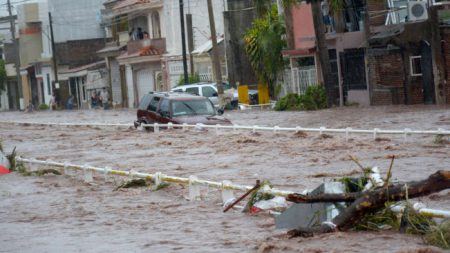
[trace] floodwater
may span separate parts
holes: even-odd
[[[354,232],[319,235],[312,238],[288,238],[283,230],[276,230],[273,217],[268,214],[250,215],[233,210],[223,214],[220,191],[213,189],[202,188],[203,201],[187,202],[188,186],[173,184],[156,192],[144,188],[113,191],[124,179],[116,177],[105,182],[103,175],[96,175],[95,183],[87,184],[82,181],[82,175],[61,176],[25,177],[13,174],[0,177],[0,252],[243,252],[441,252],[437,249],[424,245],[420,237],[388,232]],[[152,173],[161,172],[167,175],[185,177],[194,175],[202,179],[217,181],[228,180],[238,184],[253,185],[257,179],[268,180],[278,189],[297,191],[314,188],[324,181],[359,169],[348,156],[356,156],[364,166],[378,166],[383,175],[387,172],[392,154],[396,156],[393,168],[393,179],[403,182],[423,179],[438,170],[450,170],[450,144],[433,144],[433,136],[412,136],[405,142],[402,136],[384,135],[373,141],[373,135],[352,135],[348,142],[343,135],[320,136],[313,133],[304,134],[240,131],[223,131],[216,135],[215,131],[177,130],[166,130],[156,134],[130,128],[104,127],[65,127],[5,124],[1,122],[14,121],[53,122],[89,122],[132,123],[135,117],[135,110],[95,111],[24,112],[0,112],[0,138],[7,154],[16,146],[19,156],[117,169]],[[226,117],[241,125],[304,127],[405,129],[450,129],[450,108],[430,106],[361,107],[338,108],[314,112],[276,112],[261,110],[226,112]],[[443,192],[418,199],[433,208],[450,210],[450,193]],[[234,192],[238,196],[243,192]]]

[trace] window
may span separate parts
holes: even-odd
[[[422,76],[421,67],[421,56],[411,56],[410,59],[410,66],[411,76]]]
[[[170,113],[170,103],[168,99],[163,99],[163,100],[160,105],[160,112],[163,113]]]
[[[151,98],[153,97],[147,95],[145,97],[144,95],[140,101],[139,105],[139,109],[144,110],[146,110]]]
[[[199,95],[199,91],[198,87],[193,87],[189,88],[186,88],[186,92],[191,94],[198,95]]]
[[[173,92],[180,92],[180,93],[184,91],[181,89],[174,89]]]
[[[203,87],[202,88],[202,92],[203,96],[208,97],[218,96],[217,95],[217,93],[214,88],[213,88],[209,86],[205,86]]]
[[[160,102],[160,98],[158,97],[153,97],[150,102],[148,106],[148,110],[151,111],[152,111],[156,112],[159,102]]]
[[[213,106],[209,100],[205,99],[203,100],[173,101],[172,103],[173,117],[183,116],[194,115],[215,115],[215,110]]]

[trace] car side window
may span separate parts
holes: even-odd
[[[161,112],[159,113],[168,113],[166,114],[170,113],[170,101],[167,99],[163,99],[161,102],[159,111]]]
[[[139,108],[139,109],[144,110],[146,109],[149,103],[152,98],[151,96],[147,95],[146,95],[142,97],[140,101]]]
[[[177,89],[173,90],[173,92],[183,92],[183,90],[181,89]]]
[[[186,88],[186,92],[192,94],[196,95],[200,95],[198,87],[189,87],[191,88]]]
[[[217,93],[214,88],[213,88],[209,86],[205,86],[203,87],[202,88],[202,92],[203,96],[208,97],[212,97],[216,94],[217,97]]]
[[[160,97],[153,97],[150,102],[148,106],[148,110],[151,111],[156,112],[160,99]]]

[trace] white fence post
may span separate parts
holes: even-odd
[[[279,126],[275,126],[273,129],[273,133],[276,134],[278,133],[280,127]]]
[[[160,132],[159,125],[158,123],[154,123],[154,133],[159,133]]]
[[[71,176],[71,173],[69,172],[70,170],[68,166],[68,163],[66,162],[64,162],[64,169],[63,170],[65,175]]]
[[[196,184],[196,181],[199,179],[195,176],[189,176],[189,200],[193,201],[200,200],[201,200],[201,198],[200,185]]]
[[[220,131],[220,127],[221,125],[220,124],[216,124],[215,128],[215,132],[217,136],[218,135],[220,134],[219,129]]]
[[[112,169],[109,167],[105,167],[104,172],[104,178],[105,182],[108,182],[109,180],[109,174],[111,173]]]
[[[348,127],[345,129],[346,141],[348,141],[350,137],[350,133],[352,130],[352,128]]]
[[[84,181],[87,183],[92,183],[94,181],[93,178],[93,172],[89,167],[88,165],[85,165],[82,167],[83,171]]]
[[[228,180],[224,180],[223,182],[222,180],[222,191],[221,193],[224,207],[226,204],[230,204],[231,201],[235,199],[235,197],[232,190],[228,189],[227,189],[229,185],[232,185],[232,182]]]
[[[373,133],[373,139],[376,140],[377,139],[377,135],[380,129],[376,128],[374,128]]]
[[[156,172],[154,175],[154,180],[153,180],[154,185],[152,186],[152,190],[157,190],[159,186],[163,183],[163,174],[160,172]]]
[[[411,130],[412,129],[406,128],[404,130],[404,141],[406,144],[408,136],[410,134]]]

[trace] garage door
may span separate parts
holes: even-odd
[[[144,70],[139,70],[137,73],[137,80],[138,96],[139,100],[144,94],[148,94],[150,91],[154,91],[154,80],[152,75],[152,71],[148,69],[142,69]]]

